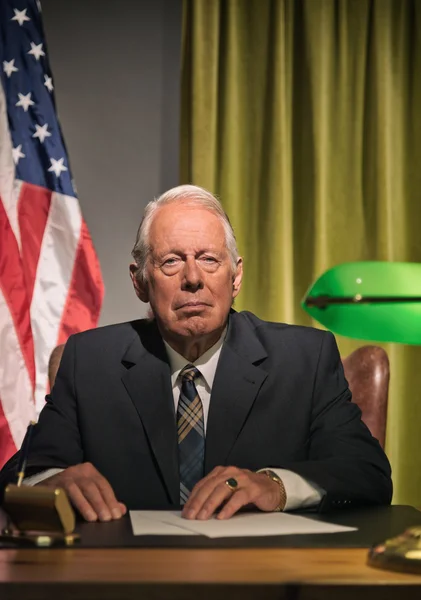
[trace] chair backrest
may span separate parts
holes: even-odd
[[[50,390],[53,387],[62,356],[64,350],[65,344],[61,344],[54,348],[50,356],[48,367],[48,377],[50,386]]]
[[[360,408],[362,412],[362,419],[370,430],[373,436],[377,438],[383,449],[385,443],[389,381],[390,373],[388,356],[384,349],[377,346],[368,345],[360,347],[343,360],[345,375],[352,393],[352,399]]]

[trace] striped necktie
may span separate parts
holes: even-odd
[[[185,504],[194,486],[204,476],[204,458],[205,442],[203,408],[202,403],[193,380],[201,375],[198,369],[189,363],[180,373],[182,381],[177,413],[180,483],[180,505]]]

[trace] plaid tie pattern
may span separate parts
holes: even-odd
[[[194,486],[204,476],[204,458],[205,442],[203,408],[202,403],[193,380],[201,375],[197,368],[189,364],[179,373],[182,381],[177,411],[178,442],[179,454],[180,484],[180,505],[185,504]]]

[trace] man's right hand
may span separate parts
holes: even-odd
[[[121,518],[128,510],[125,505],[117,501],[110,483],[105,479],[91,463],[83,463],[68,468],[59,473],[44,480],[38,485],[42,485],[55,488],[59,487],[65,490],[71,502],[86,521],[108,521]]]

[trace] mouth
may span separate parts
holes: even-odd
[[[184,310],[182,311],[189,310],[202,310],[209,307],[210,305],[204,302],[192,301],[183,304],[177,307],[177,310]]]

